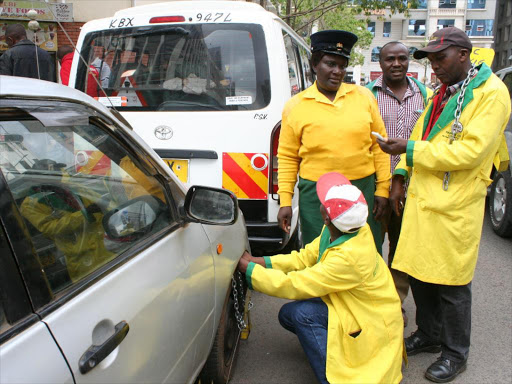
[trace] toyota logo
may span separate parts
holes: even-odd
[[[161,140],[167,140],[171,139],[173,135],[173,131],[171,127],[165,126],[161,125],[163,126],[160,126],[156,127],[154,133],[156,137],[157,138]]]

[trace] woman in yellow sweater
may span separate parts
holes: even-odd
[[[278,214],[279,225],[285,232],[289,232],[292,215],[291,204],[298,173],[299,177],[299,210],[304,245],[319,236],[323,223],[319,210],[320,203],[316,195],[315,185],[319,177],[328,172],[338,172],[347,176],[353,184],[362,190],[370,210],[368,220],[377,248],[380,254],[382,242],[380,227],[376,222],[386,212],[388,205],[390,170],[389,156],[382,151],[370,132],[374,131],[385,137],[386,132],[376,100],[368,89],[357,85],[342,83],[348,64],[351,50],[358,37],[350,32],[333,30],[317,32],[311,36],[312,52],[312,66],[316,74],[316,82],[309,88],[290,99],[283,110],[278,155],[279,162],[278,181],[281,207]]]

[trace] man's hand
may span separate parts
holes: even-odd
[[[408,140],[403,139],[399,138],[389,138],[385,141],[382,140],[377,138],[377,142],[381,148],[384,152],[393,155],[398,155],[406,152],[407,144]]]
[[[288,206],[289,207],[281,207],[278,212],[277,218],[279,227],[285,232],[289,234],[290,233],[292,216],[292,208]]]
[[[391,208],[397,216],[401,216],[404,207],[405,199],[405,181],[403,175],[394,175],[392,181],[392,186],[389,199]]]
[[[245,274],[248,266],[249,262],[253,262],[262,266],[266,268],[264,258],[260,257],[253,257],[249,252],[245,251],[241,257],[238,264],[238,267],[237,267],[239,271]]]
[[[373,213],[376,221],[378,221],[382,219],[387,213],[389,208],[389,204],[388,199],[380,196],[375,196],[374,200],[374,204]]]

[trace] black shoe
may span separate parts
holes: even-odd
[[[461,373],[465,371],[467,367],[467,362],[465,361],[458,363],[446,358],[441,357],[429,367],[425,373],[425,377],[429,380],[438,383],[445,383],[453,380],[457,376]]]
[[[441,351],[441,346],[438,342],[434,342],[430,339],[426,338],[418,329],[416,332],[412,333],[409,337],[405,338],[405,342],[406,352],[408,356],[412,356],[422,352],[437,353]]]

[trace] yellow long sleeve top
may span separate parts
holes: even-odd
[[[390,171],[390,158],[380,148],[371,132],[375,131],[386,137],[386,130],[375,98],[369,90],[363,87],[351,84],[342,84],[333,102],[319,92],[315,83],[310,87],[289,100],[283,109],[278,155],[279,164],[278,183],[281,207],[290,206],[298,173],[302,178],[312,181],[317,181],[319,177],[328,172],[338,172],[344,174],[349,180],[357,180],[376,173],[376,196],[389,197]]]

